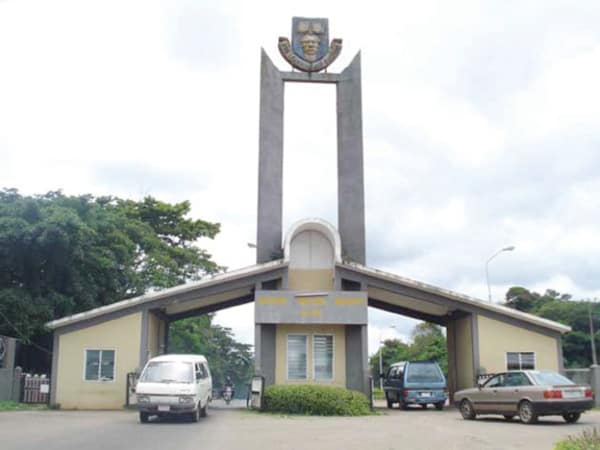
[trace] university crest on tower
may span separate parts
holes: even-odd
[[[314,18],[294,17],[292,20],[292,40],[291,45],[288,38],[284,37],[280,37],[278,46],[281,54],[287,62],[291,64],[296,69],[307,72],[317,72],[326,69],[340,54],[342,47],[342,39],[333,39],[329,44],[329,34],[328,19],[324,18]]]

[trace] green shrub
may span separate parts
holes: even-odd
[[[329,416],[350,416],[367,415],[371,413],[369,401],[365,395],[359,392],[337,387],[312,385],[273,385],[265,388],[263,407],[263,411],[291,414],[299,414]]]
[[[567,439],[559,441],[555,446],[555,450],[600,450],[600,433],[597,428],[585,430],[578,436],[569,436]]]

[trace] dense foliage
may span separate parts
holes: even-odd
[[[47,369],[49,364],[48,353],[50,342],[44,323],[54,319],[142,294],[148,291],[174,286],[220,269],[205,251],[197,247],[195,242],[201,237],[213,238],[219,231],[219,224],[185,218],[190,212],[190,202],[170,204],[148,197],[139,202],[112,197],[67,196],[59,192],[51,192],[44,195],[24,196],[11,189],[0,191],[0,334],[15,336],[25,342],[47,350],[45,359],[39,356],[24,364],[26,369],[37,370]],[[41,367],[35,367],[35,362],[44,359]]]
[[[264,411],[288,414],[299,414],[329,416],[357,416],[371,414],[370,405],[366,396],[362,393],[338,387],[315,385],[270,385],[265,390],[263,407]]]
[[[550,289],[543,294],[530,291],[522,287],[512,287],[507,291],[505,305],[512,308],[571,326],[573,330],[562,337],[564,363],[566,367],[589,367],[592,363],[592,357],[589,319],[591,314],[594,330],[594,339],[596,348],[600,350],[600,304],[594,302],[575,300],[568,294],[563,294]]]
[[[375,384],[378,384],[379,374],[379,352],[381,351],[383,371],[384,375],[392,364],[399,361],[416,360],[430,360],[438,362],[443,372],[447,374],[447,348],[446,339],[440,326],[433,324],[424,322],[419,324],[413,329],[411,337],[413,341],[409,344],[405,343],[397,339],[390,339],[383,342],[381,347],[375,354],[370,357],[369,362]]]
[[[187,353],[202,354],[209,360],[214,389],[221,389],[226,376],[230,377],[235,386],[235,393],[237,398],[245,398],[247,390],[246,385],[250,380],[254,369],[251,345],[236,342],[230,329],[212,323],[213,313],[202,316],[180,320],[171,324],[169,334],[169,350],[173,353]]]
[[[580,434],[576,436],[570,436],[566,439],[560,441],[555,445],[555,450],[600,450],[600,433],[596,427],[590,430],[585,430]]]

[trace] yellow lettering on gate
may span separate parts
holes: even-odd
[[[300,298],[297,298],[298,303],[301,305],[325,305],[326,303],[326,298],[324,297],[304,297]]]
[[[316,318],[320,318],[321,316],[321,309],[310,309],[304,308],[300,310],[300,313],[301,317],[306,318],[311,317]]]
[[[270,305],[282,305],[287,303],[287,298],[285,297],[261,297],[258,299],[259,303],[259,304]]]
[[[351,305],[364,305],[365,303],[365,299],[363,298],[353,298],[347,297],[349,298],[336,298],[335,300],[335,304],[338,305],[350,306]]]

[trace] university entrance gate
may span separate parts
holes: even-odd
[[[321,72],[341,53],[342,40],[328,38],[329,23],[326,19],[293,18],[292,42],[280,37],[279,48],[282,56],[299,71],[280,71],[263,51],[261,57],[258,212],[257,216],[257,265],[222,274],[193,283],[142,296],[53,321],[47,325],[54,330],[54,343],[51,400],[66,408],[117,408],[122,407],[128,373],[140,369],[148,358],[168,351],[169,322],[250,302],[255,304],[255,372],[264,376],[267,384],[314,383],[334,385],[367,392],[369,375],[367,346],[368,306],[447,326],[449,365],[448,379],[450,392],[474,385],[478,373],[506,370],[506,353],[534,353],[536,368],[558,370],[562,368],[560,335],[570,329],[556,323],[366,266],[360,54],[340,73]],[[282,227],[283,134],[284,86],[286,82],[333,83],[337,88],[338,228],[320,219],[305,219],[294,224],[284,238]],[[89,382],[81,378],[86,352],[111,352],[113,376],[110,381]]]

